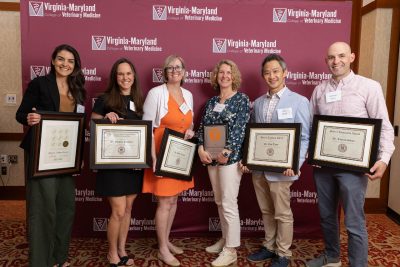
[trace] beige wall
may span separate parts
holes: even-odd
[[[392,13],[393,13],[392,9],[378,9],[366,14],[362,18],[362,24],[360,44],[360,54],[358,55],[359,59],[359,67],[358,74],[368,77],[377,81],[381,84],[383,91],[386,97],[388,70],[390,41],[391,33]],[[367,198],[379,198],[380,194],[380,180],[369,182],[367,193]]]
[[[0,71],[0,133],[20,133],[23,131],[22,127],[15,119],[15,114],[21,100],[22,94],[21,61],[20,18],[20,12],[4,11],[0,11],[0,58],[1,58]],[[7,175],[2,175],[0,181],[0,186],[8,185],[9,186],[24,186],[24,165],[23,150],[19,148],[19,142],[0,141],[0,154],[13,155],[18,155],[18,163],[13,165],[7,164],[0,164],[1,167],[7,167]],[[7,105],[5,99],[7,94],[16,94],[17,98],[17,104],[13,105]],[[19,2],[17,1],[7,1],[10,2]]]

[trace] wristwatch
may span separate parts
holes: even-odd
[[[228,158],[230,154],[229,153],[225,151],[225,152],[222,153],[222,155],[226,158]]]

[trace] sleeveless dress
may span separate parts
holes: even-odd
[[[180,111],[178,103],[171,97],[169,97],[168,104],[168,113],[161,119],[159,128],[154,128],[154,140],[156,151],[156,155],[158,155],[165,128],[168,128],[183,133],[190,128],[193,120],[193,116],[191,111],[184,114]],[[152,168],[145,169],[143,184],[143,193],[152,193],[158,196],[175,196],[183,191],[194,187],[194,183],[193,179],[190,181],[184,181],[167,177],[158,177],[154,175]]]

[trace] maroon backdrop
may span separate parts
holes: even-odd
[[[189,0],[173,1],[143,1],[123,0],[115,1],[62,1],[31,1],[21,0],[22,64],[23,83],[24,89],[32,78],[49,72],[50,56],[55,46],[64,43],[72,44],[80,53],[90,99],[86,102],[86,114],[90,115],[94,97],[105,89],[111,65],[120,57],[126,57],[134,61],[144,93],[161,83],[160,69],[166,56],[173,54],[181,55],[185,59],[187,67],[187,80],[184,86],[194,94],[195,123],[197,127],[205,101],[215,94],[209,83],[209,74],[215,64],[224,57],[237,63],[242,73],[243,82],[241,90],[247,94],[252,101],[267,90],[260,75],[260,64],[267,53],[279,53],[287,60],[289,73],[286,83],[289,88],[307,97],[321,80],[329,77],[324,61],[324,55],[329,44],[337,40],[349,41],[351,20],[352,1],[304,1],[265,0],[243,1],[232,0],[220,1]],[[216,235],[220,229],[217,211],[207,173],[204,167],[198,166],[195,175],[195,188],[182,193],[173,227],[173,235]],[[110,211],[107,201],[94,195],[95,173],[88,169],[90,135],[86,126],[85,169],[77,178],[76,199],[77,206],[74,236],[104,236]],[[301,178],[292,187],[292,203],[295,219],[295,237],[315,237],[320,234],[316,195],[310,166],[303,166]],[[243,176],[239,197],[240,214],[243,236],[263,236],[263,226],[250,175]],[[132,215],[130,236],[155,236],[154,216],[156,203],[150,194],[142,194],[135,201]]]

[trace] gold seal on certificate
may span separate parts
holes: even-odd
[[[192,178],[193,169],[193,165],[195,158],[196,154],[196,144],[188,140],[184,140],[184,134],[174,131],[170,129],[166,128],[165,130],[160,148],[160,152],[157,159],[156,169],[155,174],[159,176],[164,176],[181,180],[185,180],[190,181]]]
[[[246,128],[246,132],[244,149],[243,162],[249,169],[265,171],[282,172],[288,169],[292,169],[297,173],[299,168],[298,164],[299,152],[299,141],[301,130],[301,124],[297,123],[249,123]]]
[[[91,155],[90,166],[92,169],[129,168],[145,168],[150,166],[151,159],[150,155],[151,141],[151,121],[121,120],[114,124],[113,124],[107,120],[91,120]]]
[[[204,125],[204,148],[211,156],[214,161],[217,158],[218,154],[225,148],[226,144],[227,135],[228,135],[227,125],[223,124],[216,124],[214,125]]]
[[[38,112],[41,116],[41,122],[33,127],[33,147],[30,158],[31,162],[30,177],[41,177],[53,175],[78,173],[80,171],[81,161],[83,127],[84,115],[76,113],[46,112]]]
[[[359,118],[335,116],[314,115],[312,132],[310,140],[308,163],[316,165],[339,168],[353,171],[368,172],[376,160],[379,142],[381,123],[380,119]]]

